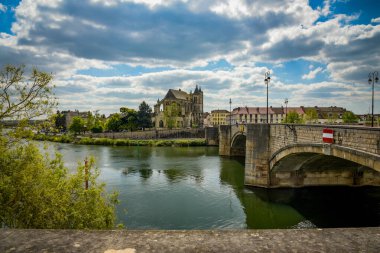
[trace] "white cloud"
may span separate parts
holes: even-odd
[[[108,112],[114,112],[122,105],[137,107],[139,101],[146,99],[151,105],[170,88],[179,88],[189,91],[197,83],[204,87],[208,110],[222,108],[227,104],[225,100],[231,96],[236,103],[251,105],[265,105],[263,76],[266,67],[256,67],[268,64],[276,70],[287,71],[285,62],[301,59],[311,62],[308,73],[297,78],[312,80],[324,69],[313,66],[326,66],[326,72],[336,84],[346,84],[363,79],[362,75],[373,69],[380,69],[380,25],[372,24],[362,25],[350,24],[358,15],[331,14],[335,0],[325,1],[323,7],[313,11],[306,0],[281,1],[273,0],[246,1],[242,0],[109,0],[105,1],[93,0],[74,1],[46,0],[23,0],[15,10],[16,20],[11,29],[14,35],[0,34],[0,65],[7,63],[31,65],[53,73],[63,109],[87,109],[93,107],[101,107]],[[331,103],[335,99],[317,97],[318,94],[325,94],[321,87],[313,83],[305,85],[280,82],[274,73],[271,85],[271,100],[279,106],[285,97],[289,97],[301,87],[313,89],[303,97],[292,98],[293,102],[303,103],[312,102],[316,105]],[[92,69],[110,69],[117,64],[148,67],[170,67],[174,70],[124,77],[117,76],[104,78],[78,75],[79,70]],[[233,65],[229,68],[210,71],[189,71],[193,67],[206,67],[210,62],[222,59]],[[333,91],[336,96],[355,94],[362,99],[364,95],[345,86],[337,85],[341,92]],[[372,23],[380,22],[378,17]]]
[[[371,19],[371,22],[374,23],[380,23],[380,17],[376,18]]]
[[[309,73],[302,76],[302,79],[314,79],[318,73],[320,73],[323,69],[320,67],[319,67],[315,69],[310,71]]]
[[[4,14],[7,10],[7,6],[4,5],[0,3],[0,12],[4,12]]]

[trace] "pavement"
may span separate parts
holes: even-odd
[[[157,252],[216,252],[220,253],[227,252],[376,252],[380,252],[380,227],[371,227],[367,228],[344,228],[322,229],[287,229],[265,230],[150,230],[72,230],[0,229],[0,252],[79,252],[124,253]]]

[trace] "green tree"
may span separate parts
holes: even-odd
[[[65,128],[66,122],[66,118],[64,114],[60,113],[60,111],[56,111],[58,112],[56,113],[54,118],[55,128],[59,131],[66,131],[66,126]]]
[[[286,119],[285,118],[284,123],[303,123],[303,121],[301,117],[300,118],[299,114],[293,111],[289,112],[288,113]]]
[[[77,134],[78,134],[85,131],[85,120],[78,116],[74,116],[71,125],[69,127],[69,131],[74,133]]]
[[[54,159],[50,159],[48,154],[42,155],[37,147],[31,143],[27,145],[19,145],[12,149],[6,149],[1,145],[1,151],[0,162],[1,166],[0,189],[0,222],[3,226],[11,228],[56,228],[79,229],[88,228],[97,229],[114,227],[115,215],[114,210],[117,203],[117,194],[106,194],[104,185],[97,182],[99,172],[93,168],[93,159],[89,162],[86,169],[84,165],[79,165],[75,173],[69,173],[64,166],[59,154]],[[86,179],[89,183],[89,188],[85,188]]]
[[[119,132],[122,128],[122,123],[120,114],[116,113],[112,115],[108,118],[106,122],[106,128],[108,131]]]
[[[105,118],[101,116],[98,112],[97,110],[94,115],[94,124],[92,128],[91,127],[91,132],[95,133],[99,133],[103,132],[104,126],[104,124]]]
[[[358,118],[354,113],[350,111],[346,111],[343,115],[342,118],[344,123],[356,123],[358,122]]]
[[[144,100],[139,106],[139,110],[137,114],[138,122],[138,126],[142,128],[143,129],[152,127],[152,109]]]
[[[6,65],[0,72],[0,120],[14,119],[18,120],[27,119],[31,119],[40,116],[50,114],[52,109],[57,105],[56,100],[53,98],[52,93],[53,86],[50,84],[53,78],[51,74],[46,73],[33,68],[29,77],[25,77],[24,71],[25,67],[24,65],[18,67],[10,65]]]
[[[87,132],[88,131],[89,131],[93,128],[95,123],[95,119],[92,113],[89,111],[87,115],[87,118],[85,124]]]
[[[133,131],[137,129],[138,125],[138,114],[134,109],[130,109],[125,107],[123,107],[119,109],[122,113],[121,118],[123,126],[122,127],[123,129],[127,129],[131,131]]]
[[[174,102],[170,105],[166,105],[164,112],[164,118],[166,122],[167,127],[170,129],[171,129],[174,127],[176,127],[176,119],[179,115],[180,112],[179,107],[177,103]]]
[[[305,120],[310,123],[316,123],[318,120],[318,114],[316,109],[314,108],[309,108],[311,109],[307,109],[305,113]]]
[[[1,120],[10,119],[20,119],[19,127],[14,130],[8,131],[0,136],[0,226],[12,228],[110,228],[114,226],[114,210],[117,200],[117,194],[107,195],[103,184],[99,184],[96,180],[99,173],[94,168],[92,159],[86,168],[82,165],[78,166],[76,173],[68,173],[58,153],[53,159],[47,152],[43,155],[35,145],[24,140],[21,141],[20,137],[25,137],[25,133],[31,134],[33,131],[24,131],[32,126],[25,123],[30,119],[51,112],[56,103],[52,95],[51,75],[33,68],[29,78],[24,76],[24,67],[6,66],[0,73],[0,131],[2,131]],[[84,183],[87,179],[89,183],[89,189],[84,188]]]

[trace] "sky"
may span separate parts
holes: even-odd
[[[372,86],[368,84],[368,74],[380,70],[380,1],[376,0],[176,0],[83,0],[79,1],[63,0],[0,0],[0,66],[25,64],[29,68],[34,67],[53,74],[54,91],[59,103],[58,110],[98,111],[107,115],[119,111],[120,107],[137,108],[143,100],[151,106],[164,97],[169,89],[179,89],[189,92],[199,85],[204,93],[204,110],[229,109],[229,98],[233,108],[240,106],[266,106],[266,87],[263,75],[269,70],[271,78],[269,85],[269,106],[284,106],[285,97],[289,101],[288,106],[340,106],[359,114],[370,113]],[[380,83],[375,85],[375,113],[380,113]]]

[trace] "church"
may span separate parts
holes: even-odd
[[[157,99],[157,103],[154,107],[154,111],[153,122],[156,128],[178,128],[203,127],[203,92],[197,84],[194,92],[190,91],[190,93],[185,92],[180,89],[178,90],[170,89],[162,100]]]

